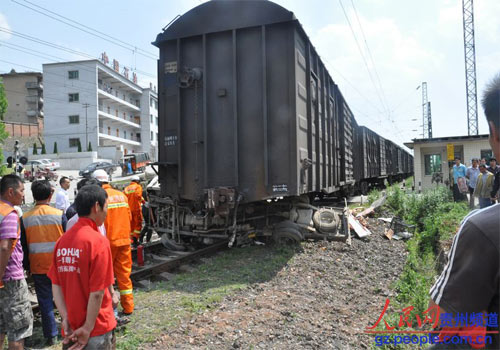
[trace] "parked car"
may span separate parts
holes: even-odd
[[[41,162],[46,165],[46,169],[54,171],[60,168],[60,163],[55,161],[53,161],[49,159],[40,159]]]
[[[110,180],[114,171],[118,166],[119,165],[108,162],[95,162],[90,164],[81,170],[80,169],[79,175],[86,178],[90,178],[92,174],[95,170],[102,169],[106,171],[110,177]]]
[[[60,168],[60,166],[59,162],[55,162],[50,160],[51,159],[40,159],[38,160],[29,160],[26,164],[25,168],[26,167],[30,169],[33,167],[34,169],[37,168],[41,169],[46,170],[54,171]]]

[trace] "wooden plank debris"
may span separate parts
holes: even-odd
[[[360,223],[353,215],[349,214],[348,219],[349,224],[353,229],[358,236],[359,238],[363,238],[369,236],[367,235],[371,235],[371,232]]]

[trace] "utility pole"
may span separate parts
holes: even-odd
[[[464,42],[465,67],[466,83],[467,105],[468,135],[478,135],[477,93],[476,71],[475,54],[474,20],[473,9],[473,0],[462,0],[463,8],[463,20]]]
[[[84,103],[83,106],[85,109],[85,129],[86,141],[84,150],[85,149],[89,150],[88,149],[88,124],[87,111],[90,106],[90,104],[88,103]]]
[[[429,101],[428,100],[427,87],[427,83],[423,81],[421,85],[422,89],[422,98],[423,120],[423,126],[422,124],[423,132],[423,138],[432,138],[432,124],[431,109],[431,105]]]

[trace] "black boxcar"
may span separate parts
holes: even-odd
[[[333,192],[354,182],[353,167],[353,115],[344,99],[293,13],[269,1],[210,1],[195,8],[179,18],[158,37],[154,44],[160,48],[159,73],[159,141],[160,178],[163,194],[193,200],[201,199],[208,188],[231,187],[243,195],[243,203],[284,196],[294,196],[311,192]]]
[[[361,180],[362,156],[358,146],[363,132],[376,140],[367,147],[367,152],[379,153],[386,145],[369,129],[360,129],[346,101],[293,13],[270,1],[241,0],[237,1],[213,0],[200,5],[181,16],[159,34],[154,43],[160,50],[158,65],[159,111],[159,178],[161,195],[151,202],[157,217],[155,229],[161,233],[168,233],[171,238],[183,236],[205,238],[256,234],[280,233],[285,238],[293,230],[293,237],[300,237],[298,226],[311,233],[311,221],[319,233],[332,232],[337,217],[330,212],[312,207],[307,203],[313,196],[351,190]],[[376,162],[365,169],[370,176],[379,176],[387,167],[379,165],[382,158],[379,154]],[[286,230],[280,225],[286,219]]]

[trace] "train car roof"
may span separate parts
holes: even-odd
[[[151,44],[159,47],[162,42],[180,38],[241,28],[258,26],[295,20],[294,14],[281,6],[267,0],[211,0],[192,9],[181,16],[177,19],[161,33],[157,35],[156,41]]]

